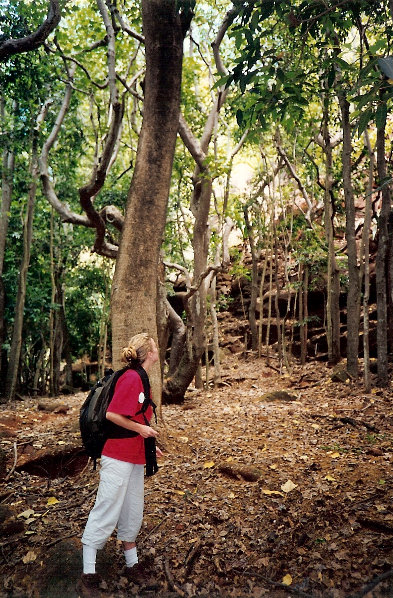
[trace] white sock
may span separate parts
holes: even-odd
[[[83,544],[83,574],[95,574],[96,559],[97,549],[91,546]]]
[[[124,554],[126,562],[126,567],[131,567],[138,563],[137,549],[136,550],[136,547],[126,550],[124,550]]]

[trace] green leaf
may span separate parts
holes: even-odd
[[[380,104],[377,109],[375,116],[375,120],[377,128],[379,130],[383,129],[386,123],[387,111],[387,106],[384,102],[384,104]]]
[[[363,133],[366,128],[372,117],[373,112],[372,108],[368,108],[365,112],[362,113],[359,119],[358,128],[358,134],[359,136]]]

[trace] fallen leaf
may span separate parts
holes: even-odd
[[[204,463],[203,468],[205,469],[214,467],[215,463],[214,461],[208,461]]]
[[[285,484],[281,486],[281,490],[286,493],[288,493],[292,491],[296,488],[297,488],[297,485],[295,484],[290,480],[288,480]]]
[[[276,495],[283,496],[285,495],[278,491],[273,491],[266,489],[262,489],[262,494],[269,495]]]
[[[26,564],[33,562],[37,559],[37,554],[33,551],[29,551],[22,559],[23,563]]]
[[[185,495],[185,492],[180,490],[174,490],[174,493],[178,495],[183,496]]]
[[[331,458],[334,459],[339,458],[341,456],[340,453],[336,452],[334,452],[331,454]]]
[[[24,517],[25,519],[29,519],[33,514],[34,516],[34,511],[31,509],[29,509],[17,515],[17,517]]]
[[[293,580],[291,575],[289,574],[288,574],[284,576],[282,580],[282,583],[287,586],[291,585]]]
[[[47,505],[53,505],[59,503],[59,500],[55,497],[51,496],[53,497],[48,498]]]
[[[277,464],[273,464],[268,467],[271,467],[269,468],[273,470],[277,469]]]
[[[330,475],[326,475],[325,477],[325,481],[326,480],[330,482],[333,482],[337,480],[332,476]]]
[[[178,438],[181,442],[186,443],[190,442],[189,441],[188,437],[184,436],[179,436]]]

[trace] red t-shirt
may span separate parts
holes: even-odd
[[[143,386],[142,381],[138,373],[134,370],[130,369],[125,372],[119,379],[116,384],[113,397],[108,407],[108,411],[129,417],[134,421],[145,425],[143,414],[135,414],[141,409],[144,399]],[[130,438],[108,438],[102,451],[102,455],[135,464],[145,464],[145,458],[144,439],[140,435]],[[150,405],[144,414],[149,422],[152,415],[152,408]]]

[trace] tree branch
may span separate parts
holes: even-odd
[[[55,30],[61,19],[61,11],[59,3],[59,0],[50,0],[50,3],[46,19],[37,30],[29,35],[19,39],[9,39],[0,43],[0,62],[4,61],[13,55],[26,52],[33,51],[43,44],[49,35]]]
[[[75,63],[71,68],[71,77],[66,88],[63,100],[54,124],[50,133],[42,148],[41,154],[39,160],[39,167],[41,180],[44,194],[48,201],[60,215],[63,222],[67,222],[75,224],[79,224],[90,227],[92,226],[88,218],[73,212],[64,204],[59,200],[56,193],[49,175],[48,166],[48,155],[58,135],[68,109],[70,103],[72,92],[72,77],[76,68]]]
[[[227,76],[228,72],[221,58],[219,51],[220,46],[226,32],[232,23],[239,11],[238,8],[232,7],[227,13],[225,18],[219,30],[215,39],[211,44],[216,65],[217,70],[219,74]]]
[[[107,9],[103,0],[97,0],[97,4],[104,23],[108,40],[107,48],[107,56],[108,72],[111,104],[114,105],[118,103],[118,91],[116,83],[115,53],[115,34],[111,20],[109,17]]]
[[[204,161],[206,158],[206,154],[202,149],[198,141],[193,134],[190,129],[182,114],[180,114],[179,121],[179,134],[183,142],[189,151],[191,155],[194,159],[199,169],[203,172],[205,169]]]

